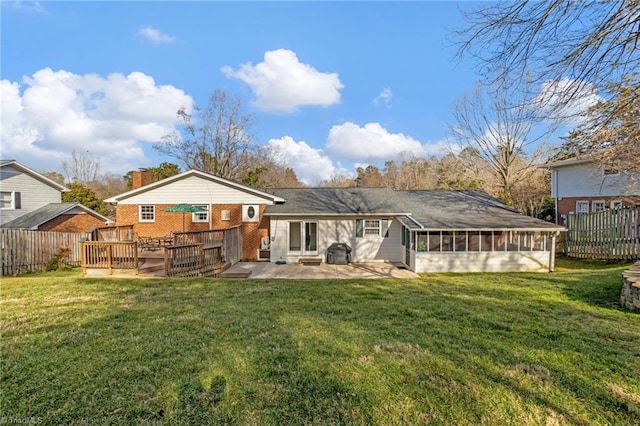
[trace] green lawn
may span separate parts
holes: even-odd
[[[170,424],[490,424],[640,424],[640,315],[619,310],[618,303],[623,266],[561,261],[553,274],[474,274],[426,275],[416,280],[308,281],[181,279],[82,279],[78,271],[2,278],[0,299],[1,347],[0,416],[5,422],[30,419],[47,424],[136,424],[147,422]]]

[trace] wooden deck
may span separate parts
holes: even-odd
[[[194,233],[174,233],[174,241],[179,243],[170,245],[165,237],[159,237],[158,240],[163,239],[164,244],[140,244],[136,241],[117,242],[91,241],[82,244],[82,265],[85,276],[96,276],[181,277],[216,277],[231,266],[239,261],[242,248],[241,230],[239,226],[217,231],[204,231],[200,234]]]

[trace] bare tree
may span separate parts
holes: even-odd
[[[640,2],[636,0],[598,1],[577,1],[555,0],[544,1],[522,0],[515,2],[511,1],[489,2],[463,14],[469,25],[456,33],[460,54],[468,53],[480,60],[482,73],[494,83],[506,83],[521,82],[524,77],[530,82],[556,81],[564,77],[572,78],[575,84],[564,89],[569,96],[578,92],[581,84],[593,83],[600,86],[604,82],[619,81],[624,76],[639,69],[638,44],[640,40]]]
[[[590,109],[587,121],[567,137],[562,148],[564,154],[571,155],[578,155],[582,154],[590,156],[606,167],[626,172],[633,172],[629,175],[634,178],[640,171],[640,81],[637,75],[625,77],[623,83],[612,83],[605,89],[611,92],[609,100],[600,102]]]
[[[596,110],[598,119],[590,122],[590,127],[578,133],[592,140],[582,145],[599,148],[595,157],[604,166],[616,167],[611,160],[619,158],[619,150],[628,152],[637,139],[623,139],[620,125],[612,135],[613,124],[619,121],[628,108],[618,108],[618,89],[629,84],[629,76],[636,80],[635,93],[627,93],[630,104],[639,105],[636,73],[640,66],[640,0],[586,1],[552,0],[546,1],[522,0],[513,1],[489,2],[463,13],[469,25],[455,33],[460,55],[469,54],[480,60],[480,71],[486,82],[517,88],[526,87],[532,90],[529,94],[532,102],[545,103],[539,111],[545,114],[547,119],[567,119],[567,113],[576,113],[575,109],[566,107],[572,103],[579,103],[584,96],[597,91],[601,101]],[[534,94],[533,90],[543,92],[542,96]],[[601,150],[606,145],[610,146],[608,150]]]
[[[497,196],[509,205],[513,205],[513,190],[518,183],[528,178],[537,167],[543,157],[546,133],[534,133],[535,122],[535,112],[522,101],[518,102],[512,95],[499,90],[489,94],[477,87],[474,91],[460,99],[451,109],[453,121],[448,124],[449,129],[459,146],[466,147],[466,154],[458,156],[458,161],[463,161],[467,168],[478,167],[478,160],[484,162],[492,174],[498,187]]]
[[[184,109],[178,110],[178,115],[182,122],[182,132],[179,134],[175,132],[165,136],[162,141],[153,145],[158,152],[179,160],[188,169],[195,169],[211,173],[218,176],[234,180],[239,180],[248,167],[245,155],[251,146],[253,138],[249,132],[254,120],[253,116],[244,113],[241,99],[237,97],[230,97],[225,91],[215,90],[211,96],[205,109],[196,108],[193,114],[188,114]]]
[[[71,182],[88,183],[97,180],[100,172],[100,161],[89,154],[89,152],[78,152],[73,149],[70,160],[62,160],[61,167],[64,175],[67,182]]]

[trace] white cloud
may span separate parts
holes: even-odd
[[[534,105],[541,109],[544,114],[554,117],[555,121],[563,122],[565,124],[576,126],[585,121],[587,109],[603,99],[598,94],[595,85],[567,78],[563,78],[555,81],[550,80],[543,83],[540,90],[534,99]]]
[[[391,101],[393,96],[392,92],[390,88],[384,88],[380,93],[373,101],[374,106],[383,106],[390,107]]]
[[[87,152],[101,160],[101,170],[117,173],[140,167],[146,164],[141,142],[156,142],[173,130],[177,120],[176,111],[183,107],[189,112],[193,106],[193,100],[181,90],[174,87],[157,85],[153,78],[142,73],[134,72],[126,76],[122,74],[112,74],[105,78],[96,74],[78,75],[62,70],[55,72],[48,67],[22,79],[22,84],[5,80],[0,81],[0,97],[2,109],[2,158],[13,158],[39,170],[58,170],[61,160],[68,159],[72,151]]]
[[[368,123],[362,127],[351,122],[347,122],[342,124],[334,126],[330,129],[326,145],[328,153],[339,159],[365,162],[369,161],[373,162],[400,159],[407,155],[420,157],[440,154],[446,151],[445,143],[429,144],[424,144],[417,140],[401,133],[390,133],[378,123]]]
[[[10,8],[21,11],[44,14],[48,13],[41,1],[23,0],[16,0],[14,1],[3,1],[3,5],[6,5]]]
[[[145,27],[141,29],[136,33],[139,37],[141,37],[155,44],[169,44],[175,42],[175,37],[163,33],[156,29],[152,27]]]
[[[311,66],[300,62],[294,52],[286,49],[280,49],[264,53],[264,61],[254,66],[250,63],[244,64],[236,71],[227,65],[220,70],[229,78],[239,79],[249,85],[253,91],[254,99],[253,104],[261,110],[279,112],[294,112],[301,106],[322,106],[326,107],[340,102],[340,90],[344,87],[337,73],[321,73]]]
[[[308,185],[315,185],[336,175],[352,175],[346,169],[334,166],[332,161],[322,150],[314,148],[303,141],[297,142],[290,136],[285,136],[281,138],[268,140],[267,149],[274,160],[293,168],[299,180]]]

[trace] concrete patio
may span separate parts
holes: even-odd
[[[362,279],[389,278],[402,278],[407,279],[416,278],[419,276],[411,271],[390,263],[354,263],[347,265],[339,265],[323,263],[319,264],[280,264],[265,262],[240,262],[225,271],[221,276],[241,276],[250,273],[248,278],[253,279]]]

